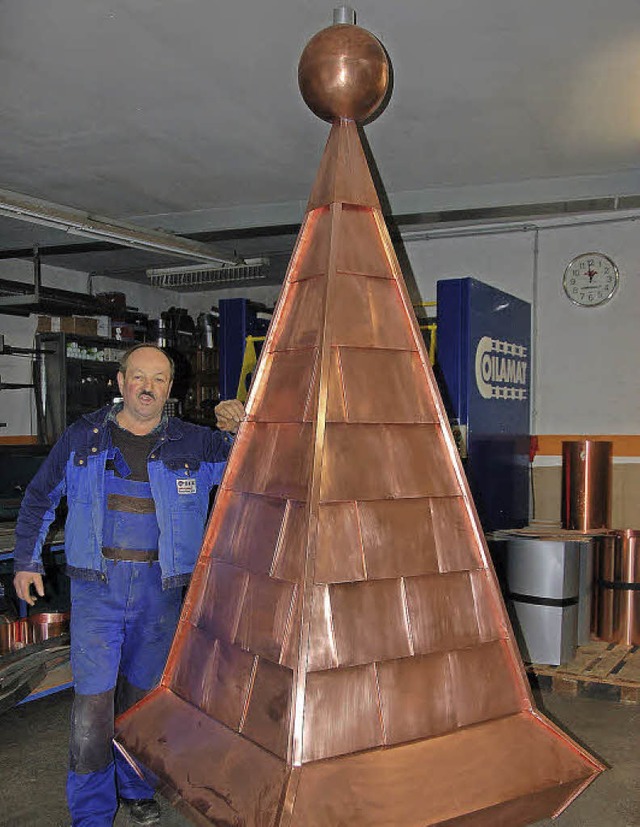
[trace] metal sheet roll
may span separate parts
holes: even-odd
[[[563,441],[562,464],[562,527],[569,530],[588,531],[610,527],[611,507],[612,443],[607,441],[581,440],[577,441]]]
[[[607,585],[619,581],[621,574],[619,556],[616,552],[616,536],[612,533],[594,539],[596,552],[595,569],[596,588],[594,590],[595,597],[593,619],[593,630],[596,636],[602,640],[613,642],[617,640],[615,631],[620,610],[620,593]]]
[[[48,640],[68,633],[70,614],[69,612],[44,612],[32,614],[28,618],[30,643],[42,643]]]
[[[640,645],[640,530],[626,530],[616,531],[616,549],[619,560],[620,580],[614,584],[615,591],[619,592],[619,611],[614,629],[615,637],[620,643],[633,646]]]
[[[640,644],[640,530],[625,529],[613,532],[611,536],[600,539],[597,587],[598,600],[596,633],[598,637],[609,642],[625,644],[631,646]]]
[[[26,619],[16,619],[12,620],[4,619],[0,619],[0,656],[6,655],[21,649],[30,643],[30,631]]]

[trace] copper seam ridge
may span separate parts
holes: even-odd
[[[253,662],[250,676],[244,700],[243,708],[237,730],[239,734],[246,738],[252,739],[243,733],[249,706],[253,691],[260,656],[258,654],[254,654]],[[219,723],[225,723],[219,721]]]
[[[333,611],[331,609],[331,595],[329,587],[329,584],[322,584],[324,593],[323,599],[328,606],[328,610],[327,614],[329,621],[329,629],[332,660],[334,667],[338,667],[339,661]]]
[[[555,820],[560,815],[576,800],[593,781],[593,776],[590,776],[575,790],[573,794],[568,797],[561,805],[550,817]],[[601,766],[599,771],[604,771],[607,767]]]
[[[412,500],[433,500],[437,501],[454,500],[464,501],[464,497],[460,494],[451,494],[410,494],[399,497],[362,497],[358,499],[358,503],[377,502],[398,502]],[[285,495],[266,493],[262,491],[248,491],[227,487],[225,492],[246,494],[251,497],[262,497],[285,502],[289,501],[304,505],[306,501]],[[298,426],[302,424],[307,425],[311,423],[289,422],[266,422],[257,424],[291,425]],[[330,425],[370,424],[374,425],[378,423],[355,423],[331,422]],[[322,506],[338,502],[345,502],[345,500],[327,500],[322,501]],[[479,568],[485,568],[483,562]],[[225,562],[231,562],[224,560],[220,561]]]
[[[341,208],[332,205],[330,209],[331,223],[324,301],[324,311],[318,353],[318,399],[314,440],[314,453],[308,491],[308,502],[307,547],[304,571],[304,593],[308,600],[303,600],[302,613],[301,638],[298,662],[298,673],[296,677],[296,710],[293,729],[294,765],[301,765],[303,750],[304,700],[306,689],[308,652],[313,594],[313,585],[315,578],[315,558],[317,547],[319,497],[321,488],[322,474],[322,456],[324,445],[331,347],[330,325],[327,312],[329,308],[339,240]]]
[[[412,500],[465,500],[461,494],[444,494],[410,494],[399,497],[362,497],[358,499],[358,503],[377,502],[398,502]],[[239,494],[245,494],[251,497],[262,497],[285,502],[289,501],[304,505],[305,501],[291,497],[287,495],[266,493],[262,491],[251,491],[227,487],[224,492]],[[310,422],[278,422],[259,422],[255,424],[274,425],[290,425],[297,426],[310,424]],[[374,425],[379,423],[356,423],[330,422],[331,425],[370,424]],[[342,500],[335,500],[327,499],[322,501],[321,506],[339,502],[346,502]],[[218,559],[207,556],[206,559]],[[232,562],[221,559],[222,562]],[[485,568],[484,563],[479,568]]]
[[[287,617],[284,626],[283,640],[278,659],[278,664],[283,665],[283,659],[286,653],[290,637],[294,632],[293,625],[296,613],[296,605],[298,598],[299,588],[299,584],[295,583],[293,588],[291,601],[287,613]],[[278,578],[272,578],[275,580]]]
[[[545,716],[534,706],[530,714],[545,728],[558,738],[562,740],[576,752],[589,762],[596,770],[603,771],[607,767],[592,755],[568,734],[561,730],[549,719]]]
[[[315,345],[310,349],[315,351],[315,355],[313,359],[313,364],[308,391],[303,410],[303,422],[309,422],[313,421],[313,407],[315,395],[316,379],[318,375],[320,359],[320,352],[318,347]],[[293,352],[292,349],[286,352]],[[319,385],[319,377],[318,379],[318,387]]]
[[[388,744],[383,743],[373,747],[367,747],[347,753],[342,753],[312,760],[314,764],[329,764],[333,762],[339,762],[348,755],[353,756],[384,752],[401,748],[427,740],[431,742],[452,737],[458,732],[478,729],[490,723],[509,720],[518,717],[534,717],[544,724],[548,724],[547,719],[540,716],[534,707],[533,712],[526,709],[477,721],[471,724],[462,725],[436,735],[431,736],[427,739],[421,736]],[[261,751],[281,761],[281,757],[265,746],[240,730],[235,729],[224,722],[216,719],[216,724],[227,731],[236,735],[240,735]],[[551,726],[547,726],[553,733],[573,747],[575,751],[589,759],[596,769],[605,769],[604,765],[594,761],[593,757],[584,751],[567,735]],[[201,709],[191,701],[172,689],[164,687],[162,691],[174,696],[182,703],[198,711]],[[135,713],[136,706],[144,702],[144,698],[119,716],[120,723]],[[114,745],[126,755],[128,755],[126,748],[114,741]],[[588,786],[592,780],[590,776],[583,786]],[[375,661],[369,665],[376,666],[383,661]],[[300,765],[293,765],[291,770],[300,769]],[[364,664],[359,664],[354,667],[345,668],[361,668]],[[256,663],[260,656],[256,655],[255,659]],[[137,768],[132,764],[137,773]],[[254,676],[252,669],[252,681]],[[472,646],[468,649],[477,648]]]
[[[440,739],[450,738],[459,732],[471,730],[485,726],[490,723],[508,720],[515,717],[529,714],[529,709],[524,711],[489,718],[466,725],[458,726],[451,730],[437,735],[430,736],[427,740],[434,742]],[[416,738],[395,742],[391,744],[383,743],[373,747],[367,747],[347,753],[350,756],[354,756],[385,752],[416,744],[424,740],[424,737],[417,736]],[[229,726],[225,723],[216,719],[216,723],[227,731],[236,735],[240,735],[261,751],[281,761],[281,757],[262,744],[254,740],[248,735]],[[342,753],[313,760],[312,764],[329,764],[343,760],[347,754]],[[182,703],[199,711],[199,707],[178,693],[166,688],[166,691],[178,698]],[[299,770],[302,765],[293,765],[291,770]],[[113,742],[126,755],[126,749]],[[591,783],[591,776],[585,783],[583,789]],[[129,714],[129,710],[121,715],[122,719]],[[377,667],[378,661],[371,663],[372,666]],[[137,773],[137,768],[132,764]]]
[[[289,498],[286,498],[286,502],[284,514],[280,526],[273,557],[268,574],[270,577],[274,577],[274,573],[280,560],[283,550],[284,537],[286,533],[287,527],[291,518],[291,512],[293,507]]]
[[[496,633],[496,636],[487,639],[448,648],[436,648],[425,651],[419,651],[393,658],[379,659],[372,661],[365,660],[348,663],[344,663],[312,670],[316,673],[327,672],[335,668],[343,668],[350,669],[365,666],[371,663],[379,664],[400,661],[407,661],[413,658],[426,658],[436,655],[470,651],[497,643],[506,642],[506,637]],[[353,582],[384,582],[380,580],[374,581],[346,581],[342,583],[319,583],[315,585],[324,592],[324,599],[330,599],[328,586],[335,585],[342,585]],[[233,641],[230,645],[242,651],[260,658],[264,657]],[[180,693],[170,687],[166,687],[168,691],[181,697]],[[203,632],[202,628],[192,624],[190,628]],[[195,707],[193,703],[183,698],[188,703]],[[214,646],[218,646],[217,639]],[[524,712],[530,712],[526,708]],[[228,728],[233,731],[233,727]],[[502,717],[511,717],[507,715]]]
[[[342,360],[341,347],[335,347],[338,370],[340,389],[343,408],[345,415],[345,421],[349,421],[349,409],[348,402],[345,391],[344,374]],[[329,352],[329,359],[334,348],[332,345]]]
[[[363,497],[358,500],[359,503],[400,502],[418,500],[465,500],[461,495],[453,495],[441,494],[431,495],[418,494],[399,497],[387,498],[376,497],[368,498]],[[227,488],[226,491],[237,494],[247,494],[253,497],[262,497],[279,500],[283,502],[291,501],[304,505],[306,501],[289,498],[285,495],[266,494],[262,491],[248,491],[237,489]],[[332,499],[326,499],[319,504],[323,506],[344,502],[344,500]],[[483,563],[476,569],[453,569],[467,571],[483,570],[486,568]],[[299,425],[302,423],[289,423],[275,422],[263,424],[286,424]],[[231,561],[220,559],[220,561],[230,565],[236,565]],[[242,565],[237,567],[245,571]],[[346,424],[344,423],[329,423],[332,424]]]
[[[331,347],[336,349],[362,351],[378,351],[404,353],[418,353],[418,348],[404,348],[393,346],[378,346],[356,345],[349,344],[345,345],[336,344],[332,344]],[[280,348],[277,350],[270,350],[269,354],[290,353],[300,353],[314,350],[318,347],[317,344],[310,345]]]
[[[405,578],[403,575],[400,579],[400,586],[402,598],[402,604],[409,645],[410,656],[415,657],[415,649],[414,634],[411,621],[406,590],[406,585]],[[435,576],[440,576],[439,574]]]
[[[293,764],[292,769],[299,769],[309,763],[316,765],[340,762],[346,757],[385,752],[406,747],[427,740],[434,742],[440,739],[450,738],[460,732],[481,728],[489,724],[507,720],[517,717],[530,715],[530,711],[526,709],[517,712],[484,719],[473,723],[457,726],[452,730],[431,736],[427,739],[420,736],[411,739],[395,742],[391,744],[382,743],[376,746],[364,748],[347,753],[342,753],[321,758],[314,759],[299,766]],[[242,737],[246,739],[262,751],[282,761],[281,757],[263,745],[244,733],[240,733]],[[187,705],[196,709],[200,709],[191,702],[172,690],[167,690]],[[223,722],[216,720],[217,724],[228,731],[237,735],[238,731]],[[591,776],[585,783],[585,787],[591,783]],[[377,666],[378,662],[372,662],[371,666]],[[544,785],[538,789],[545,789]]]
[[[337,419],[329,420],[327,424],[347,426],[354,424],[365,426],[380,426],[407,427],[416,428],[420,427],[433,429],[442,428],[439,422],[427,421],[413,422],[409,421],[379,420],[367,420],[361,419],[357,420]],[[286,425],[297,426],[305,424],[309,424],[311,420],[289,419],[258,419],[252,418],[247,421],[260,426],[272,424],[277,425]],[[451,497],[459,495],[443,494],[433,496],[452,498]]]
[[[513,718],[530,714],[528,710],[521,711],[489,718],[469,724],[456,727],[452,730],[431,736],[427,739],[422,736],[389,744],[384,743],[371,747],[367,747],[349,752],[348,756],[355,756],[386,752],[406,747],[426,740],[433,742],[443,739],[450,738],[460,732],[474,730],[495,722],[506,721]],[[343,760],[348,755],[343,753],[313,760],[314,765],[329,764]],[[585,787],[589,784],[591,779],[585,783]],[[266,748],[261,747],[264,751],[269,752]],[[378,662],[371,664],[376,666]],[[545,785],[539,788],[544,789]]]
[[[353,502],[356,515],[356,524],[358,532],[358,537],[360,545],[361,556],[363,569],[364,579],[368,580],[367,562],[364,547],[364,541],[362,535],[362,528],[360,510],[359,502],[354,500]]]
[[[236,607],[236,612],[231,630],[231,639],[235,641],[238,635],[238,631],[249,587],[250,574],[249,570],[241,569],[245,575],[242,581],[242,591]]]
[[[378,664],[374,661],[372,665],[376,690],[376,705],[380,729],[382,736],[382,746],[387,746],[387,734],[385,722],[382,705],[382,699],[379,679]]]
[[[338,269],[335,274],[339,276],[359,278],[374,279],[385,281],[392,281],[394,277],[392,272],[390,270],[388,275],[380,275],[374,274],[364,271],[359,271],[342,269]]]
[[[358,580],[338,581],[314,581],[314,585],[333,585],[341,583],[380,582],[394,582],[402,579],[406,581],[419,578],[446,578],[453,577],[463,574],[469,574],[479,572],[485,572],[484,568],[479,567],[474,569],[462,568],[426,572],[418,574],[381,576],[372,579],[366,576]],[[243,573],[267,576],[274,580],[282,582],[292,582],[282,578],[273,576],[266,572],[246,568],[244,564],[239,564],[233,561],[224,560],[215,558],[217,562]],[[188,624],[193,628],[202,628],[189,617],[180,620],[180,624]],[[387,500],[359,501],[362,502],[390,502]],[[242,598],[244,600],[244,591]]]
[[[275,822],[280,827],[289,827],[293,816],[295,802],[300,781],[301,775],[301,767],[292,765],[290,774],[285,783],[283,793],[281,797]]]
[[[483,597],[490,602],[490,606],[493,616],[495,627],[501,630],[502,634],[501,637],[505,639],[509,637],[509,632],[504,623],[504,613],[499,611],[499,605],[494,598],[493,591],[489,596],[483,588],[478,590],[478,578],[471,575],[475,573],[481,572],[483,576],[489,577],[486,568],[469,569],[470,575],[471,587],[477,611],[480,606],[480,601]]]
[[[341,207],[332,205],[330,210],[331,224],[323,313],[319,350],[320,357],[319,368],[318,402],[314,433],[314,451],[308,487],[308,508],[307,541],[303,578],[304,585],[302,596],[301,630],[296,673],[294,677],[293,719],[292,738],[292,765],[297,766],[302,764],[303,747],[304,701],[306,689],[308,655],[313,594],[312,586],[314,581],[318,526],[318,510],[322,473],[322,452],[324,444],[330,362],[330,326],[327,312],[330,302],[339,238]]]
[[[326,277],[326,271],[322,271],[317,273],[312,274],[296,275],[295,281],[292,281],[292,286],[295,286],[309,283],[319,281]]]

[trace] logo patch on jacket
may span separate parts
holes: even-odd
[[[196,494],[196,478],[183,478],[176,480],[177,490],[179,495]]]

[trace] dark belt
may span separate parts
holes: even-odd
[[[137,550],[116,548],[106,547],[102,547],[102,554],[105,558],[116,561],[145,562],[151,563],[158,560],[158,550]]]

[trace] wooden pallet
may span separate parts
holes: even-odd
[[[629,703],[640,703],[640,647],[594,641],[578,648],[575,658],[571,662],[558,666],[532,664],[526,667],[532,684],[543,691],[553,691],[565,696],[584,696],[602,698]]]

